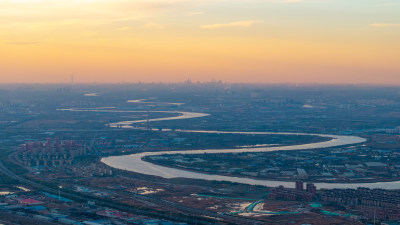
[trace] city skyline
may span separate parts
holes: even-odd
[[[207,0],[203,1],[185,0],[116,0],[59,1],[47,0],[0,0],[0,83],[49,83],[70,82],[72,73],[76,83],[164,82],[201,81],[219,80],[236,83],[304,83],[400,85],[400,60],[398,56],[400,32],[399,2],[391,0],[346,1],[342,0]]]

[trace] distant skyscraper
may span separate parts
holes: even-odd
[[[304,185],[302,181],[296,181],[295,185],[296,189],[296,190],[301,191],[303,191],[304,187]]]
[[[306,190],[309,194],[310,193],[314,195],[316,194],[316,187],[315,185],[311,183],[307,183],[306,186]]]

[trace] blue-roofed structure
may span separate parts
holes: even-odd
[[[62,197],[52,194],[45,192],[41,192],[48,197],[59,200],[63,202],[72,202],[72,200]]]
[[[43,206],[39,205],[35,205],[37,206],[30,206],[23,208],[25,209],[35,211],[39,211],[46,210],[47,208]]]

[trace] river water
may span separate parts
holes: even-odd
[[[290,133],[268,132],[239,132],[217,131],[185,130],[176,130],[180,132],[207,133],[241,134],[252,135],[268,135],[272,134],[289,135],[312,135],[331,138],[332,140],[315,143],[287,146],[247,148],[235,149],[215,149],[199,150],[177,151],[147,152],[121,156],[104,157],[101,161],[111,167],[143,174],[157,176],[165,178],[184,178],[234,182],[253,185],[260,185],[274,187],[281,185],[293,188],[295,182],[262,180],[249,178],[227,176],[207,174],[189,171],[157,165],[142,160],[143,157],[160,155],[181,154],[197,154],[212,153],[210,154],[227,153],[260,152],[282,151],[303,150],[317,149],[364,143],[366,139],[355,136],[332,135],[324,134]],[[352,188],[361,187],[391,189],[400,189],[400,181],[392,182],[356,183],[314,183],[319,188]],[[179,115],[177,116],[149,119],[149,122],[196,118],[207,116],[210,114],[192,112],[170,111],[151,111],[151,112],[174,113]],[[134,128],[133,124],[146,123],[148,120],[137,120],[133,121],[126,121],[110,124],[111,127]],[[104,109],[61,109],[64,111],[83,111],[106,112],[143,112],[145,111],[109,110]]]
[[[248,178],[216,175],[200,173],[157,165],[142,160],[143,157],[150,156],[176,154],[197,154],[212,153],[216,154],[221,153],[263,152],[299,150],[323,148],[361,143],[367,141],[363,138],[352,136],[324,135],[319,135],[320,136],[333,138],[332,140],[323,142],[289,146],[285,146],[261,148],[225,149],[190,150],[186,151],[173,151],[149,152],[120,156],[115,156],[103,158],[102,162],[112,167],[143,174],[157,176],[165,178],[186,178],[207,180],[226,181],[246,184],[267,186],[272,187],[282,185],[286,187],[294,187],[294,182],[261,180]],[[319,188],[347,188],[366,187],[373,188],[396,189],[400,189],[400,181],[394,182],[360,183],[314,183]],[[233,132],[231,133],[254,134],[273,134],[292,135],[296,133],[282,133],[260,132]],[[318,134],[297,134],[300,135],[316,135]],[[220,133],[217,131],[211,131],[211,133]],[[222,132],[226,134],[231,132]],[[204,133],[208,131],[200,131]]]

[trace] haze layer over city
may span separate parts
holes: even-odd
[[[44,224],[111,225],[264,224],[324,225],[339,224],[400,224],[400,2],[393,0],[199,0],[0,0],[0,224],[15,225]]]

